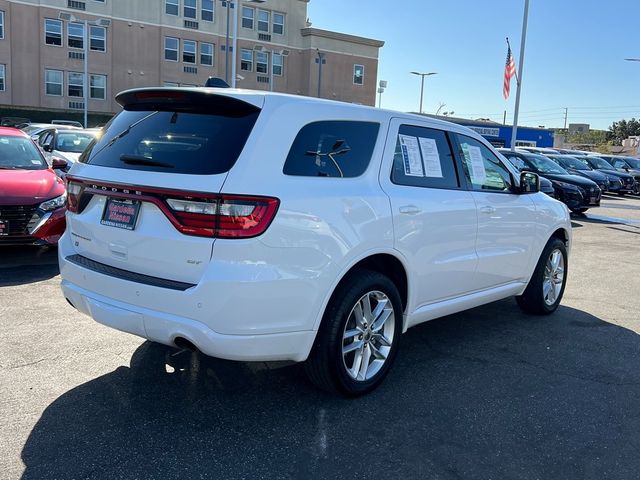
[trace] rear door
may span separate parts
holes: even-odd
[[[479,140],[465,135],[456,134],[457,151],[461,161],[464,179],[468,186],[477,207],[478,232],[476,246],[478,261],[475,282],[478,289],[490,288],[516,281],[526,281],[529,273],[529,264],[536,232],[536,208],[531,195],[514,194],[511,187],[514,180],[509,170],[487,145]]]
[[[217,212],[217,198],[228,172],[241,154],[260,112],[257,106],[234,98],[196,92],[143,90],[139,97],[129,93],[129,97],[119,99],[126,109],[111,121],[101,138],[91,144],[69,173],[69,200],[68,231],[77,254],[100,263],[141,274],[188,283],[198,283],[211,257],[213,242],[214,218]]]
[[[477,263],[475,248],[477,225],[476,207],[471,194],[462,187],[459,181],[448,133],[417,122],[408,123],[395,118],[391,123],[380,181],[391,202],[394,230],[394,245],[408,261],[415,286],[413,309],[441,300],[465,294],[474,290],[473,278]]]

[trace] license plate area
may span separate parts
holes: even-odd
[[[9,222],[6,220],[0,220],[0,236],[8,236],[9,234]]]
[[[140,200],[118,199],[120,198],[107,197],[107,199],[100,224],[104,225],[129,230],[134,230],[135,228],[140,208]]]

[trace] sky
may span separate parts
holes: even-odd
[[[414,71],[439,73],[425,79],[424,112],[433,113],[443,104],[441,111],[455,112],[457,118],[488,118],[502,123],[505,109],[508,123],[512,123],[517,83],[512,79],[511,95],[508,101],[503,100],[502,90],[507,48],[505,37],[509,37],[517,67],[519,62],[524,0],[310,0],[309,18],[314,27],[382,40],[386,42],[380,53],[378,80],[388,80],[388,86],[382,97],[382,107],[402,111],[418,111],[420,100],[420,78],[409,73]],[[568,123],[589,123],[592,128],[605,129],[614,121],[640,117],[640,62],[627,62],[625,58],[640,58],[640,6],[637,0],[530,0],[529,21],[523,74],[519,125],[563,128],[565,108],[568,108]],[[368,76],[365,81],[372,82],[377,80]]]

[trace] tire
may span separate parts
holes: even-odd
[[[542,253],[527,287],[521,296],[516,297],[517,302],[521,309],[529,314],[546,315],[553,313],[558,307],[563,296],[566,284],[568,267],[568,260],[566,246],[559,238],[553,237],[548,241]],[[557,258],[557,268],[549,268]],[[550,285],[551,290],[545,293],[546,285]],[[561,261],[557,257],[556,253],[560,254]]]
[[[574,208],[570,209],[573,213],[580,214],[584,213],[590,208]]]
[[[377,387],[387,374],[395,358],[402,329],[403,312],[401,299],[397,288],[389,278],[380,273],[363,269],[359,269],[348,275],[335,291],[326,309],[313,347],[309,357],[305,363],[305,369],[310,380],[321,389],[354,397],[368,393]],[[377,306],[379,306],[380,316],[373,318]],[[367,301],[373,316],[367,314],[366,305]],[[357,313],[364,311],[364,316]],[[359,356],[361,363],[356,363]]]

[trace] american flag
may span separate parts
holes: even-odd
[[[511,79],[516,73],[516,68],[512,53],[510,46],[508,46],[507,58],[505,68],[503,90],[503,95],[505,100],[509,98],[510,92],[510,85]]]

